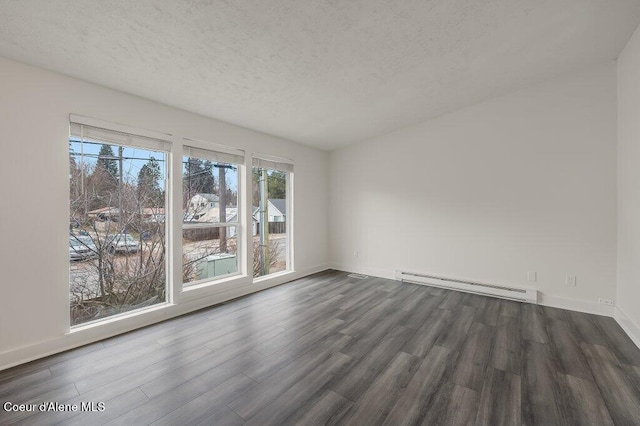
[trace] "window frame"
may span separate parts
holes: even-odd
[[[180,254],[178,258],[180,265],[180,279],[175,283],[180,283],[180,287],[183,294],[198,289],[206,288],[245,276],[246,272],[244,268],[246,255],[244,228],[242,224],[243,214],[242,199],[245,189],[243,183],[245,151],[218,144],[193,139],[183,138],[182,143],[181,168],[179,177],[182,191],[183,169],[185,158],[197,158],[203,160],[208,160],[216,164],[233,164],[237,169],[236,222],[204,222],[184,223],[184,194],[181,195],[182,200],[180,204]],[[184,266],[184,254],[183,231],[189,229],[228,228],[236,227],[236,272],[214,277],[209,277],[192,281],[184,282],[182,273]],[[232,160],[235,156],[235,162],[220,162],[215,157]]]
[[[251,175],[256,167],[285,173],[285,200],[287,213],[284,217],[285,225],[285,260],[286,266],[284,270],[274,272],[264,275],[253,277],[253,282],[260,282],[277,276],[295,272],[294,253],[294,238],[293,233],[294,225],[294,188],[294,161],[290,159],[261,153],[253,153],[251,160]]]
[[[253,245],[252,170],[254,156],[273,161],[283,160],[292,168],[293,160],[257,153],[249,149],[244,149],[188,138],[183,134],[170,134],[71,113],[66,124],[76,123],[122,133],[160,140],[167,144],[168,149],[160,149],[166,158],[165,177],[165,265],[166,269],[165,284],[166,291],[164,302],[79,324],[72,327],[68,302],[62,313],[68,322],[67,334],[76,334],[78,338],[94,341],[95,336],[109,337],[123,330],[131,330],[204,307],[211,306],[231,298],[253,293],[258,290],[283,283],[295,271],[294,254],[294,171],[286,173],[286,191],[287,205],[286,226],[286,269],[260,277],[253,277]],[[243,155],[243,161],[235,164],[238,169],[238,209],[237,222],[228,222],[224,225],[237,226],[237,273],[224,276],[212,281],[205,280],[201,283],[191,282],[185,286],[182,281],[183,269],[182,259],[183,237],[183,192],[182,177],[185,148],[190,146],[212,151]],[[158,151],[155,147],[135,144],[129,146]],[[65,298],[68,299],[69,284],[67,284]],[[235,140],[242,148],[245,144]],[[65,146],[69,146],[67,136]],[[67,259],[67,271],[70,266]]]
[[[69,332],[83,330],[94,326],[111,323],[113,321],[141,314],[161,308],[174,303],[173,292],[173,272],[170,251],[172,244],[172,238],[171,227],[173,219],[170,196],[172,189],[173,148],[174,146],[171,135],[137,128],[74,114],[69,114],[69,134],[67,138],[68,143],[78,130],[81,138],[80,143],[84,143],[84,130],[91,130],[96,134],[102,133],[116,135],[125,139],[121,141],[104,139],[87,136],[91,143],[100,142],[107,145],[152,151],[164,154],[164,189],[165,193],[164,206],[164,259],[165,277],[164,282],[165,296],[163,301],[149,305],[75,324],[71,324],[71,300],[68,304],[67,313]],[[67,292],[71,291],[71,260],[67,259],[69,274]],[[68,151],[67,169],[71,164],[71,152]],[[68,193],[69,203],[72,202]],[[71,217],[71,210],[67,216]]]

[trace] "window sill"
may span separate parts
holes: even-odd
[[[117,323],[121,323],[131,319],[140,317],[158,311],[163,310],[172,305],[170,302],[159,303],[159,304],[134,310],[104,318],[95,320],[87,323],[71,326],[68,334],[82,333],[93,329],[110,325]]]
[[[247,277],[239,273],[231,274],[219,279],[211,280],[201,280],[190,283],[183,284],[183,295],[192,291],[196,291],[203,288],[207,288],[218,285],[236,281]]]
[[[270,274],[254,278],[253,281],[254,284],[262,284],[263,282],[267,282],[272,279],[278,279],[276,278],[286,277],[286,276],[294,273],[296,271],[290,270],[286,270],[284,271],[277,272]]]
[[[208,281],[202,282],[192,285],[183,286],[182,293],[179,300],[179,303],[191,301],[197,299],[214,295],[218,293],[225,292],[229,290],[247,286],[251,282],[249,277],[238,273],[218,280]]]

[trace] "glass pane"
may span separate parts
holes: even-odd
[[[237,226],[225,227],[198,227],[199,224],[235,223],[239,221],[237,204],[238,196],[238,166],[234,164],[221,163],[186,155],[183,159],[183,224],[190,225],[183,229],[183,281],[185,285],[209,281],[238,272],[237,245]]]
[[[104,143],[83,141],[70,137],[70,219],[69,249],[70,269],[70,306],[71,324],[76,325],[164,302],[166,298],[166,264],[165,253],[166,241],[165,224],[166,154],[162,152]]]
[[[253,171],[253,249],[254,255],[253,276],[257,277],[288,270],[288,239],[286,222],[287,218],[287,172],[255,167]]]
[[[185,285],[207,280],[212,280],[238,272],[237,245],[237,227],[219,227],[191,228],[183,230],[183,281]]]
[[[238,169],[236,165],[221,163],[217,163],[193,157],[183,157],[183,207],[185,223],[229,223],[238,222],[238,211],[237,207],[238,191]]]

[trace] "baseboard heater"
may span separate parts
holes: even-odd
[[[459,279],[405,271],[396,270],[395,277],[399,281],[461,291],[471,293],[523,302],[533,303],[537,303],[537,290],[533,289],[525,288],[510,287]]]

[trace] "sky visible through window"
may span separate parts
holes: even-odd
[[[124,146],[122,155],[124,160],[126,160],[126,168],[123,172],[124,180],[132,184],[136,183],[135,181],[141,169],[153,156],[157,162],[164,163],[164,153],[159,152],[154,156],[154,152],[147,149],[137,149],[134,147]],[[84,144],[80,139],[71,137],[70,140],[70,153],[76,160],[76,162],[79,166],[81,159],[83,164],[88,165],[91,171],[97,162],[100,149],[103,144],[112,146],[114,153],[114,159],[117,159],[118,154],[117,145],[96,141],[89,141],[85,140]],[[237,173],[227,173],[226,186],[232,191],[237,193],[238,188]],[[165,180],[165,168],[161,167],[161,180]],[[186,162],[187,157],[183,157],[183,169]],[[214,176],[217,180],[217,169],[216,167]]]

